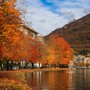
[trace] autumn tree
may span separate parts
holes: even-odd
[[[41,53],[41,44],[42,46],[41,41],[40,43],[37,39],[33,39],[31,45],[30,52],[30,56],[29,61],[30,61],[32,65],[32,69],[34,67],[34,63],[40,62],[39,61]]]
[[[30,63],[31,51],[32,47],[33,49],[33,45],[32,45],[34,40],[32,38],[30,35],[23,35],[24,39],[23,37],[22,51],[22,58],[26,64],[25,67],[26,68],[28,67],[26,66]],[[35,48],[34,47],[34,49],[35,49]]]
[[[68,65],[70,61],[71,57],[71,49],[69,45],[63,38],[56,35],[51,35],[49,39],[47,41],[48,47],[47,51],[48,53],[47,60],[50,64],[50,61],[52,65]]]
[[[2,56],[7,58],[7,63],[9,63],[8,59],[9,60],[10,59],[14,59],[15,54],[14,53],[15,49],[19,46],[21,41],[20,32],[19,33],[18,29],[21,25],[22,24],[22,20],[20,19],[20,15],[19,11],[15,9],[15,4],[16,0],[1,0],[0,5],[0,42],[2,42],[4,47],[2,52],[3,52]],[[8,65],[7,64],[7,69],[9,69]]]

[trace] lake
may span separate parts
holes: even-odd
[[[25,74],[27,83],[32,89],[33,90],[90,90],[90,69],[77,69],[75,70],[66,70],[66,71],[64,70],[60,71],[62,70],[58,71],[43,71],[28,73],[26,73],[26,76]]]

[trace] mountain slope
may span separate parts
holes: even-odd
[[[55,34],[59,35],[60,36],[64,37],[64,39],[66,39],[69,44],[70,44],[72,48],[74,48],[75,51],[88,50],[90,50],[90,14],[88,14],[88,15],[81,18],[77,20],[75,20],[71,22],[70,23],[65,25],[64,27],[60,28],[57,29],[49,34],[49,35],[45,36],[45,38],[49,38],[50,36],[50,35]]]

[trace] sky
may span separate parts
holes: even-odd
[[[70,22],[74,20],[74,19],[78,19],[90,13],[90,0],[25,0],[26,8],[27,6],[26,10],[26,14],[24,16],[24,20],[28,22],[33,29],[38,32],[42,35],[43,35],[43,36],[48,34],[54,30],[61,27]]]

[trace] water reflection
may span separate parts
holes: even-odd
[[[90,90],[90,70],[88,69],[76,69],[78,70],[68,71],[43,71],[45,72],[41,71],[43,72],[39,71],[41,72],[26,73],[26,80],[28,84],[28,85],[32,87],[32,90]]]
[[[75,85],[76,83],[76,88],[78,88],[78,90],[90,90],[90,69],[80,69],[76,70],[76,74],[75,72],[76,78],[76,82]]]

